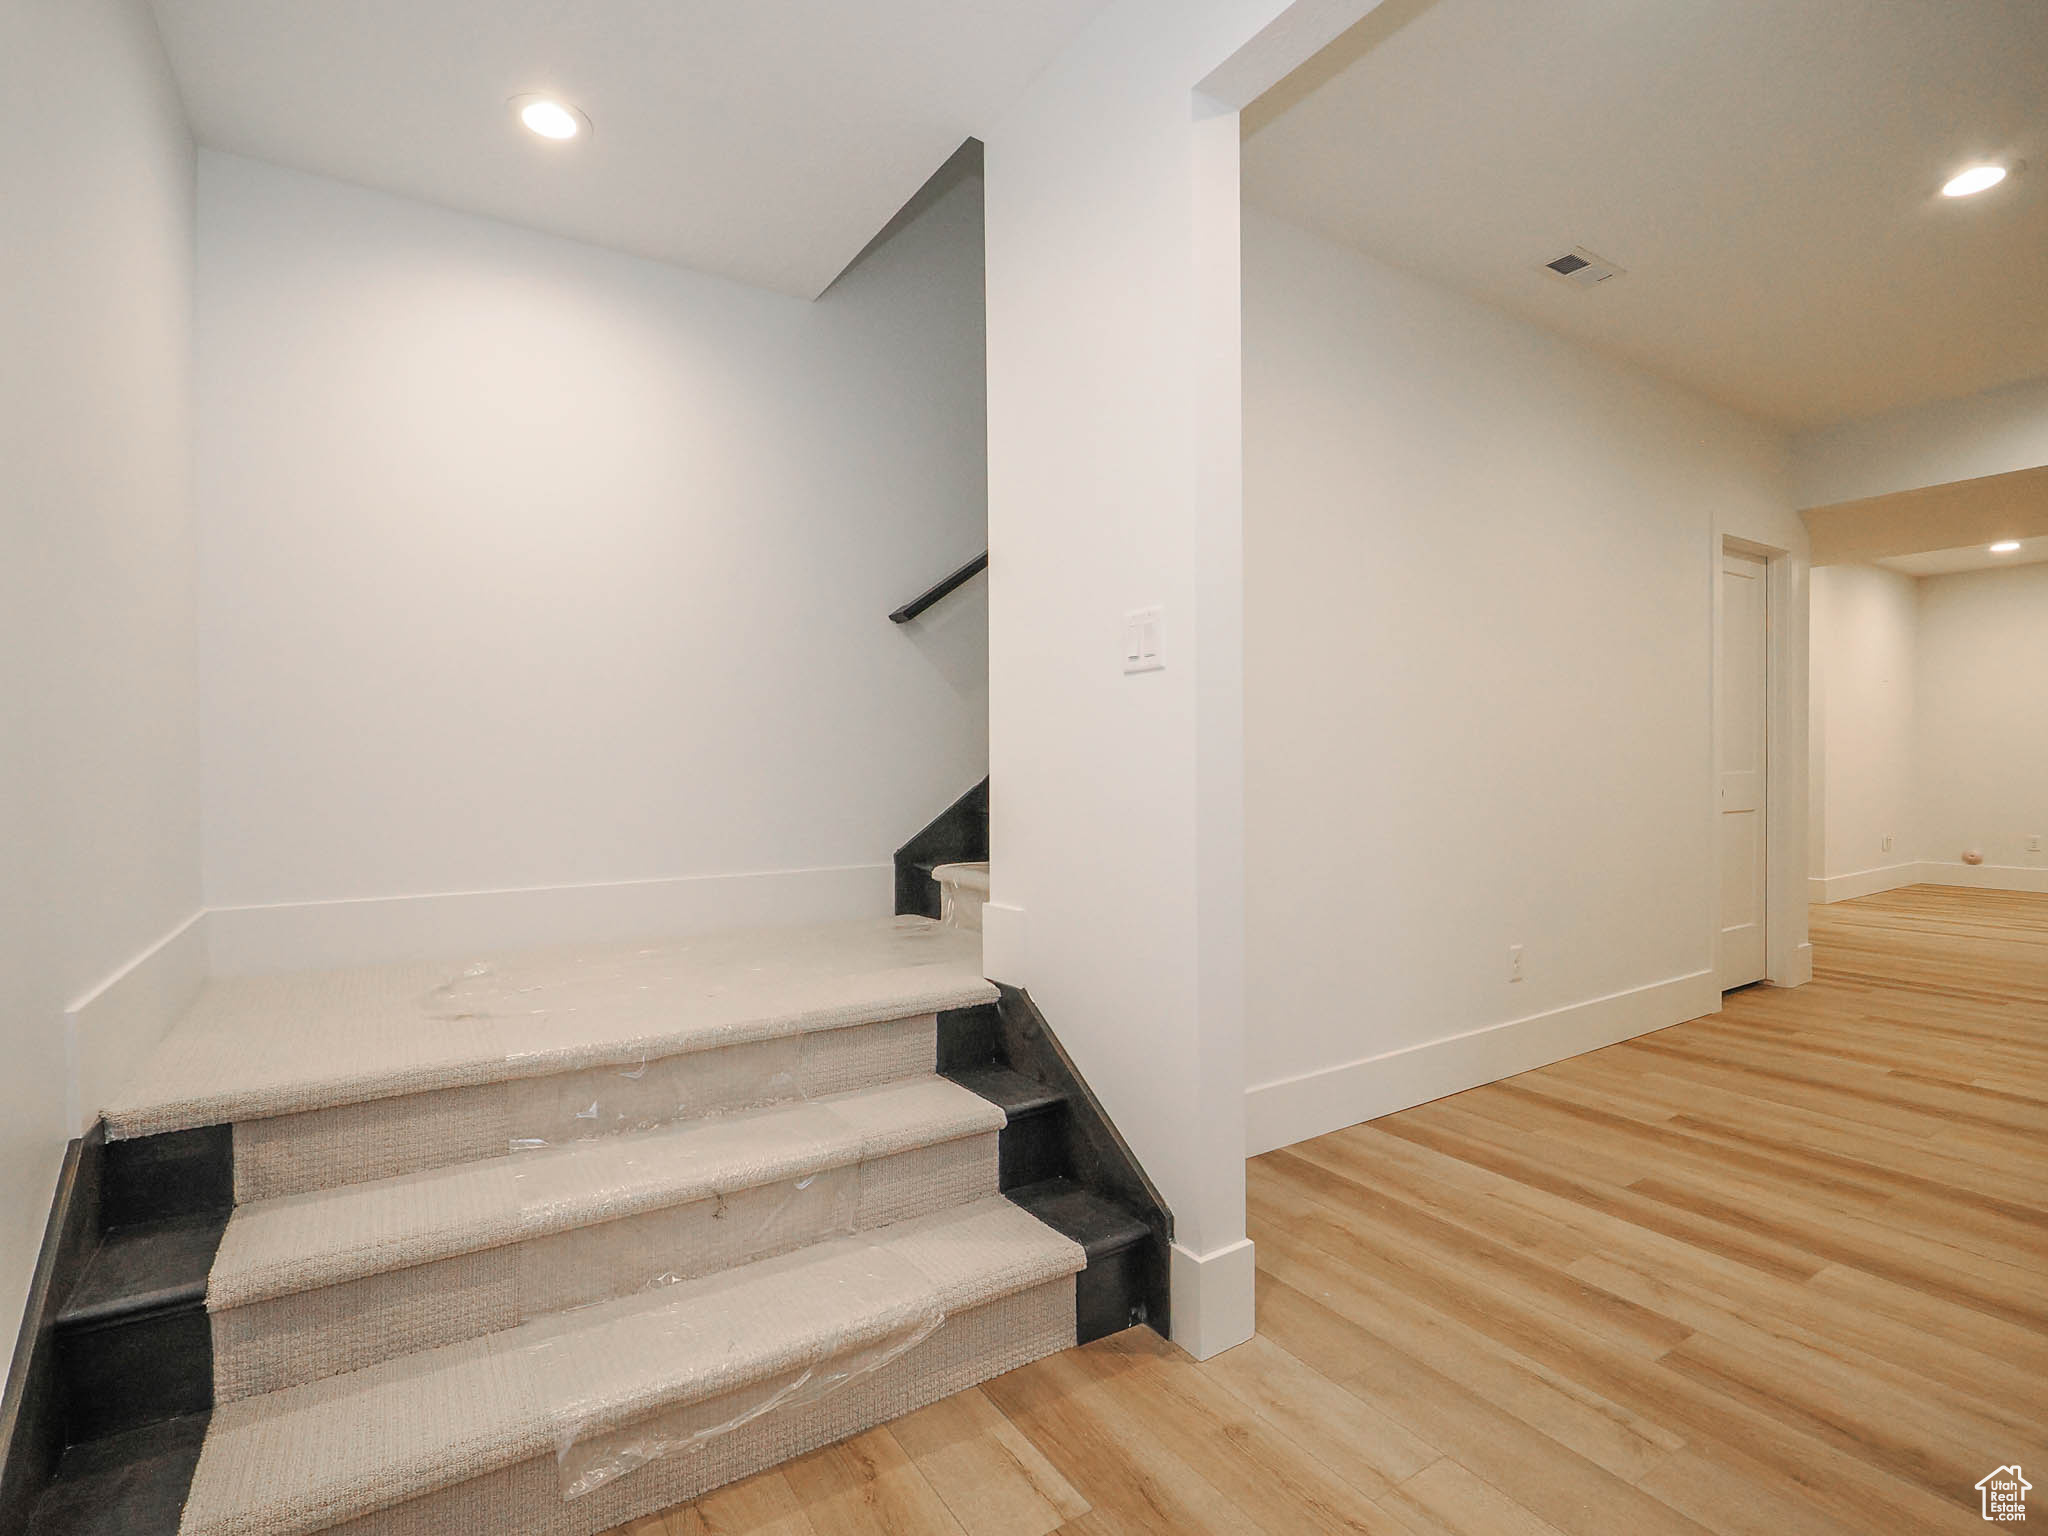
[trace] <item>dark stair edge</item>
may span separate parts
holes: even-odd
[[[28,1530],[36,1503],[58,1469],[66,1446],[55,1327],[58,1311],[88,1264],[100,1233],[100,1200],[104,1131],[96,1125],[87,1135],[69,1142],[59,1174],[0,1408],[0,1536],[17,1536]]]
[[[204,1304],[211,1265],[227,1224],[227,1212],[217,1214],[179,1217],[107,1229],[58,1314],[59,1328],[91,1328],[115,1324],[126,1318]]]
[[[107,1230],[178,1217],[225,1214],[233,1208],[233,1133],[230,1125],[216,1125],[106,1142],[101,1221]]]
[[[1102,1248],[1076,1285],[1083,1341],[1142,1321],[1167,1336],[1170,1328],[1168,1248],[1172,1237],[1171,1213],[1026,993],[999,983],[1000,1001],[939,1015],[938,1067],[941,1074],[974,1089],[1009,1112],[1011,1102],[1021,1107],[1001,1137],[1002,1190],[1014,1200],[1030,1190],[1041,1205],[1070,1190],[1098,1203],[1081,1229],[1117,1227],[1118,1240]]]
[[[1086,1344],[1137,1325],[1154,1323],[1145,1298],[1145,1280],[1152,1230],[1133,1213],[1063,1176],[1007,1192],[1010,1200],[1083,1248],[1088,1263],[1076,1278],[1076,1344]]]
[[[27,1527],[27,1536],[176,1536],[211,1414],[201,1412],[151,1424],[71,1448],[64,1454]]]
[[[206,1306],[208,1276],[228,1219],[224,1212],[117,1227],[105,1233],[57,1319],[57,1342],[67,1441],[73,1447],[208,1410],[213,1406],[212,1328]]]
[[[1012,1117],[1058,1110],[1067,1103],[1065,1094],[999,1063],[957,1068],[944,1074],[950,1079],[1003,1108]]]
[[[1083,1247],[1091,1262],[1148,1241],[1151,1230],[1131,1212],[1062,1175],[1008,1192],[1008,1198]]]
[[[911,838],[894,854],[895,912],[899,915],[919,915],[935,919],[941,915],[941,894],[931,870],[946,863],[986,861],[989,856],[989,780],[985,777]]]
[[[5,1462],[0,1464],[0,1536],[64,1536],[85,1530],[149,1536],[175,1533],[213,1397],[211,1324],[205,1306],[206,1282],[232,1206],[232,1131],[227,1125],[110,1142],[102,1122],[68,1148],[0,1417]]]

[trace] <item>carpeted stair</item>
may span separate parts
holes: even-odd
[[[590,1536],[898,1415],[1076,1341],[1076,1277],[1128,1223],[1098,1202],[1063,1233],[1007,1198],[1002,1099],[935,1075],[938,1014],[987,1007],[998,994],[980,975],[978,936],[913,917],[836,928],[528,954],[463,967],[425,966],[214,982],[106,1116],[105,1235],[59,1323],[74,1412],[100,1437],[131,1437],[180,1510],[98,1508],[99,1528],[202,1535]],[[158,1464],[191,1466],[184,1486]]]

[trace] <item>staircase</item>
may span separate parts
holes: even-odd
[[[59,1304],[53,1332],[64,1455],[29,1524],[37,1536],[116,1532],[129,1536],[595,1536],[1134,1320],[1164,1321],[1161,1209],[1128,1169],[1023,997],[982,980],[977,935],[915,916],[831,928],[532,953],[465,967],[419,966],[212,982],[86,1148],[78,1177],[97,1197],[95,1236]]]

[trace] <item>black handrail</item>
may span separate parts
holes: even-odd
[[[988,553],[984,552],[911,601],[888,615],[891,621],[900,624],[911,621],[988,567]]]

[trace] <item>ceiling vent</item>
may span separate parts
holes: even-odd
[[[1582,247],[1575,247],[1569,252],[1544,264],[1543,270],[1578,286],[1590,287],[1622,274],[1625,270]]]

